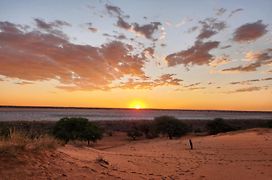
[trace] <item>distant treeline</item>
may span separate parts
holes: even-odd
[[[0,130],[2,127],[9,128],[15,128],[16,130],[25,132],[31,136],[35,136],[41,134],[51,134],[56,122],[48,121],[6,121],[4,122],[0,122]],[[105,131],[103,132],[108,133],[116,131],[127,132],[132,129],[153,123],[153,120],[126,120],[128,121],[122,120],[118,121],[114,120],[115,121],[92,121],[103,129]],[[271,126],[272,120],[224,120],[229,126],[236,130],[240,130],[254,128],[258,128],[267,127]],[[189,132],[194,133],[208,133],[207,124],[215,120],[179,120],[183,123],[188,127]]]
[[[8,106],[0,105],[0,108],[28,108],[49,109],[103,109],[108,110],[106,109],[113,110],[136,110],[132,108],[112,108],[92,107],[72,107],[50,106],[11,106],[13,105]],[[148,110],[165,111],[190,111],[195,112],[193,111],[212,112],[238,112],[255,113],[271,113],[272,115],[272,111],[258,111],[234,110],[208,110],[210,109],[205,110],[187,109],[168,109],[150,108],[143,108],[145,109],[141,109],[141,111]]]

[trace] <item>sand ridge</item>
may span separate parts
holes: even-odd
[[[272,131],[265,129],[254,129],[252,130],[242,131],[202,137],[191,137],[195,148],[194,150],[189,150],[188,137],[183,137],[179,139],[171,140],[164,138],[160,138],[148,140],[128,141],[124,134],[115,134],[111,137],[106,137],[94,147],[79,147],[68,145],[59,148],[55,151],[41,152],[41,154],[35,154],[21,155],[12,161],[6,157],[1,157],[0,173],[4,179],[189,179],[260,179],[264,180],[272,179]],[[99,160],[104,159],[108,164]]]

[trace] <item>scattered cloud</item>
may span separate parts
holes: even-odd
[[[118,17],[118,20],[116,25],[120,28],[122,28],[126,30],[131,31],[143,36],[148,39],[153,39],[153,35],[158,29],[159,31],[159,26],[163,25],[159,22],[152,22],[148,24],[142,25],[137,24],[139,23],[131,23],[131,24],[125,21],[122,17]]]
[[[17,82],[14,84],[20,85],[24,85],[35,84],[33,82],[27,81],[19,81],[21,82]]]
[[[237,8],[239,9],[236,9],[230,12],[229,16],[227,17],[231,17],[235,14],[241,11],[243,11],[243,9],[241,8]]]
[[[233,35],[233,40],[240,43],[253,41],[259,38],[268,32],[267,29],[267,25],[263,24],[261,19],[257,21],[252,23],[248,23],[241,26],[236,29]]]
[[[201,82],[196,82],[198,83],[195,83],[183,86],[183,87],[188,88],[195,87],[201,84]]]
[[[207,18],[202,21],[199,21],[199,22],[201,25],[201,29],[200,33],[197,37],[198,40],[204,40],[202,39],[208,38],[216,34],[220,31],[226,28],[226,23],[223,21],[219,21],[215,18]]]
[[[34,19],[34,20],[38,29],[41,31],[42,31],[52,34],[56,36],[58,36],[62,38],[68,39],[68,36],[61,31],[60,29],[64,26],[72,26],[69,23],[64,21],[58,20],[51,22],[47,22],[41,19],[37,18]]]
[[[245,72],[256,71],[257,69],[258,68],[264,65],[266,65],[272,63],[272,50],[270,49],[268,49],[263,52],[250,52],[246,53],[246,58],[251,61],[251,63],[246,65],[242,65],[230,68],[224,69],[221,71],[232,71]]]
[[[209,64],[210,66],[215,67],[222,65],[227,64],[230,62],[230,57],[227,55],[223,55],[218,57],[213,58],[213,59]]]
[[[98,30],[95,26],[94,28],[92,23],[87,23],[88,27],[88,31],[89,30],[94,33],[98,31]]]
[[[170,66],[174,66],[180,64],[182,64],[186,66],[191,65],[205,65],[209,64],[212,60],[213,59],[213,55],[212,55],[208,52],[218,47],[220,43],[221,42],[216,41],[212,41],[206,42],[196,41],[194,45],[190,48],[179,52],[168,55],[165,59],[167,62],[169,67]]]
[[[145,57],[154,57],[155,50],[153,49],[155,48],[149,47],[145,49],[144,48],[144,53]]]
[[[216,9],[216,13],[214,13],[218,16],[220,16],[224,14],[227,10],[224,8],[218,8],[220,9]]]
[[[242,85],[248,85],[255,82],[268,81],[272,80],[272,78],[268,77],[268,78],[257,79],[253,79],[249,80],[241,81],[230,82],[231,85],[239,85],[237,84]]]
[[[122,16],[123,14],[123,12],[120,7],[115,6],[107,4],[106,3],[105,7],[107,11],[108,14],[112,16]]]
[[[104,44],[99,47],[95,47],[88,45],[79,45],[71,43],[67,40],[55,35],[56,34],[43,33],[35,30],[35,31],[24,32],[17,28],[17,25],[10,23],[0,23],[0,74],[12,78],[18,78],[27,81],[40,81],[54,79],[59,81],[62,85],[58,86],[60,88],[70,90],[93,90],[98,89],[105,90],[110,88],[112,81],[117,80],[126,75],[129,75],[137,77],[144,77],[145,73],[142,69],[146,59],[139,54],[133,53],[133,47],[118,41],[114,41]]]
[[[163,75],[162,75],[158,78],[154,80],[146,79],[148,80],[142,80],[144,79],[137,80],[130,78],[127,82],[123,82],[118,86],[116,87],[127,89],[152,89],[159,86],[180,86],[183,80],[182,80],[178,78],[173,78],[174,74],[165,74]]]
[[[248,87],[244,88],[240,88],[233,91],[226,92],[229,93],[234,93],[249,92],[258,91],[262,90],[262,87]]]
[[[261,80],[259,79],[253,79],[249,80],[241,81],[230,82],[231,85],[237,85],[239,84],[242,85],[240,84],[245,85],[246,84],[247,85],[251,84],[253,82],[258,82]]]
[[[190,22],[194,19],[190,17],[186,17],[182,18],[182,20],[180,22],[176,23],[175,27],[177,27],[177,28],[182,26],[189,22]]]
[[[231,45],[225,45],[227,46],[222,46],[221,49],[226,49],[232,47]]]

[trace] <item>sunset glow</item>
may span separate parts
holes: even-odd
[[[123,108],[202,109],[233,110],[272,110],[272,36],[271,32],[272,16],[272,0],[262,0],[257,3],[249,3],[245,1],[185,1],[175,0],[170,2],[161,0],[155,0],[147,1],[143,0],[131,1],[120,0],[112,1],[97,0],[67,1],[42,1],[28,0],[27,2],[11,0],[2,0],[0,4],[0,105],[37,106],[57,106]],[[140,102],[133,102],[136,94]]]
[[[129,108],[136,109],[141,109],[146,108],[146,106],[142,101],[136,100],[137,101],[132,101],[129,106]]]

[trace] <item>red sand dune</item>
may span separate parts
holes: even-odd
[[[189,150],[188,141],[188,137],[184,137],[176,140],[170,140],[162,138],[129,142],[124,134],[116,134],[112,137],[106,137],[93,148],[87,147],[76,147],[69,144],[54,151],[42,152],[38,154],[20,154],[16,157],[0,155],[0,171],[1,179],[108,179],[193,179],[218,179],[222,180],[226,179],[239,180],[245,179],[249,180],[254,179],[268,180],[272,179],[272,130],[264,129],[254,129],[250,130],[228,133],[214,136],[196,137],[191,137],[195,148],[194,150]],[[102,160],[108,161],[108,164]]]

